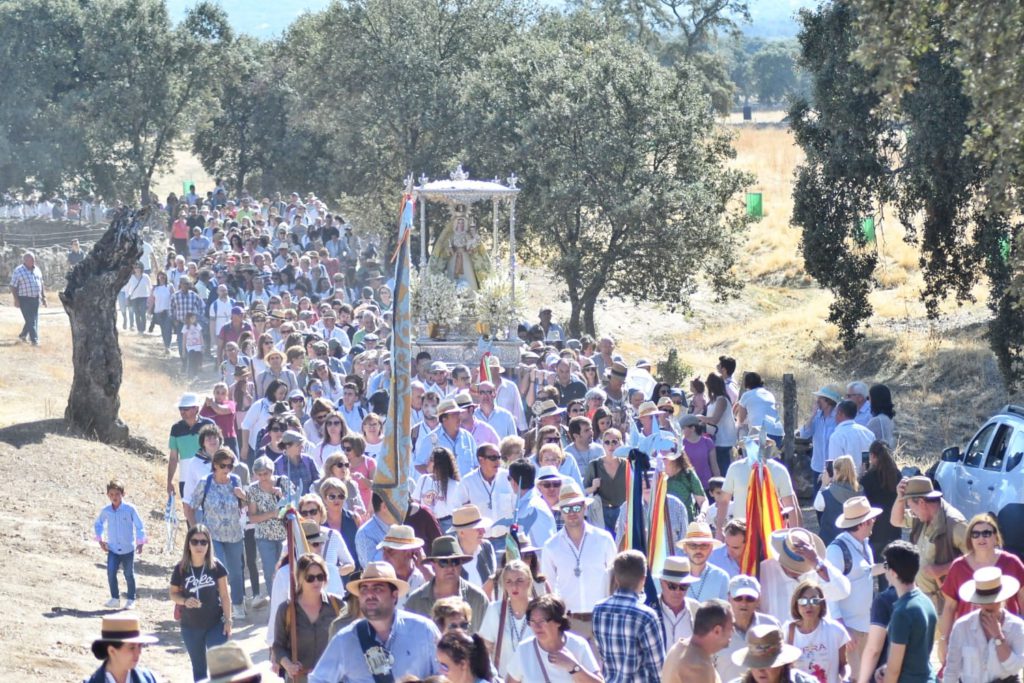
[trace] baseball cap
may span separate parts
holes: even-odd
[[[731,578],[728,585],[728,595],[733,598],[744,596],[759,598],[761,593],[761,587],[759,582],[755,577],[740,574]]]

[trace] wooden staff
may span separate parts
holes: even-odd
[[[296,541],[294,533],[295,510],[290,510],[285,513],[285,522],[287,541],[290,580],[289,581],[290,599],[287,609],[289,628],[289,636],[292,662],[298,662],[297,621],[296,615],[297,587],[297,580]]]

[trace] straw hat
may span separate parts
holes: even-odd
[[[482,516],[478,507],[475,505],[469,504],[455,509],[452,514],[452,528],[457,529],[485,529],[489,527],[493,524],[492,520]]]
[[[704,522],[692,522],[688,525],[685,537],[677,542],[676,546],[683,550],[688,543],[699,543],[711,545],[714,549],[723,545],[722,542],[714,538],[710,525]]]
[[[675,404],[670,396],[663,396],[658,400],[657,405],[658,409],[667,414],[674,415],[678,412],[679,407]]]
[[[567,505],[580,504],[589,505],[593,499],[586,497],[574,481],[564,482],[561,488],[558,504],[559,508]]]
[[[92,649],[94,655],[101,660],[107,658],[107,643],[130,643],[153,644],[159,642],[156,637],[142,634],[140,620],[136,613],[125,611],[103,616],[101,624],[101,637],[93,642]]]
[[[210,677],[200,683],[232,683],[245,680],[263,673],[259,667],[254,666],[248,654],[236,642],[231,642],[211,648],[207,651],[207,663]]]
[[[660,574],[653,577],[670,582],[685,584],[697,583],[700,579],[693,576],[690,572],[690,563],[688,558],[684,556],[670,556],[665,559],[663,568]]]
[[[450,399],[445,399],[440,402],[437,409],[437,416],[440,417],[447,414],[457,413],[461,413],[462,409],[456,402],[454,399],[448,398]]]
[[[903,496],[904,499],[917,498],[937,499],[942,497],[942,492],[934,489],[933,483],[929,477],[925,476],[915,476],[908,479]]]
[[[627,375],[627,369],[624,363],[620,361],[613,361],[610,366],[606,368],[605,372],[606,376],[615,376],[624,379]]]
[[[398,550],[415,550],[423,547],[424,541],[416,537],[412,527],[405,525],[393,524],[389,528],[385,537],[376,547],[378,549],[388,548]]]
[[[467,391],[457,393],[453,398],[458,406],[463,409],[470,408],[474,408],[478,405],[474,402],[470,393]]]
[[[306,541],[310,543],[319,542],[321,543],[326,541],[327,536],[324,532],[322,527],[314,520],[308,519],[301,520],[301,528]]]
[[[442,559],[450,559],[459,560],[463,563],[470,561],[472,557],[468,555],[464,554],[458,543],[457,539],[453,536],[441,536],[434,539],[431,545],[431,553],[423,561],[432,563]]]
[[[523,532],[519,532],[517,535],[517,539],[521,554],[532,553],[538,552],[542,549],[533,544],[529,536]]]
[[[638,417],[642,418],[644,417],[661,415],[666,413],[658,408],[656,404],[652,401],[645,401],[639,406]]]
[[[743,669],[757,669],[781,667],[794,662],[799,659],[802,653],[801,649],[784,642],[782,630],[780,626],[769,624],[763,624],[752,626],[747,633],[746,640],[747,646],[738,650],[731,655],[732,662]]]
[[[398,592],[399,597],[406,595],[409,589],[409,584],[405,581],[398,579],[392,565],[386,562],[377,561],[369,563],[363,570],[360,579],[350,581],[345,588],[352,594],[358,596],[360,586],[364,583],[391,583]]]
[[[965,582],[958,591],[959,598],[965,602],[978,605],[1000,603],[1017,594],[1020,589],[1020,583],[1016,578],[1003,574],[1000,567],[982,567],[975,571],[971,580]]]
[[[871,506],[869,500],[864,496],[856,496],[848,499],[844,502],[843,509],[843,513],[836,519],[835,526],[841,529],[853,528],[862,523],[878,516],[884,511],[880,508]]]
[[[532,409],[536,417],[540,418],[545,417],[563,414],[566,410],[558,406],[554,400],[544,400],[536,402],[533,406]]]
[[[771,546],[779,561],[782,568],[798,574],[802,574],[815,569],[815,566],[807,561],[794,550],[796,540],[800,541],[814,548],[819,557],[824,557],[826,552],[825,546],[821,538],[815,534],[803,528],[795,528],[776,531],[772,533],[770,541]]]

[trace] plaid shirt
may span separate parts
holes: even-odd
[[[642,603],[642,595],[620,589],[608,598],[597,603],[593,611],[593,631],[604,666],[605,679],[606,683],[658,683],[665,656],[665,651],[659,619],[655,611]]]
[[[195,313],[198,320],[202,320],[205,307],[203,301],[195,292],[190,290],[185,292],[179,290],[172,295],[171,300],[170,307],[172,319],[176,322],[184,323],[188,313]]]
[[[37,266],[30,271],[23,263],[13,271],[11,281],[11,289],[17,293],[18,297],[23,298],[40,298],[42,291],[42,277],[41,272]]]

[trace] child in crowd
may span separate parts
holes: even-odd
[[[203,351],[203,330],[197,322],[196,313],[188,313],[182,331],[186,355],[186,376],[193,378],[197,377],[201,368]]]
[[[724,493],[723,489],[725,481],[724,477],[711,477],[708,481],[708,488],[709,496],[715,500],[707,509],[705,516],[706,521],[714,528],[717,517],[718,508],[724,497]],[[734,509],[733,507],[734,503],[729,501],[726,522],[733,519]]]
[[[141,553],[146,542],[144,525],[134,506],[123,499],[125,491],[124,484],[117,480],[111,480],[107,485],[107,495],[111,503],[100,511],[94,525],[95,537],[102,550],[107,553],[107,573],[111,599],[104,605],[108,608],[120,609],[120,596],[117,575],[119,567],[123,569],[127,587],[127,600],[123,609],[133,609],[136,598],[136,587],[134,573],[134,556],[136,552]],[[104,540],[104,527],[106,531],[106,540]]]

